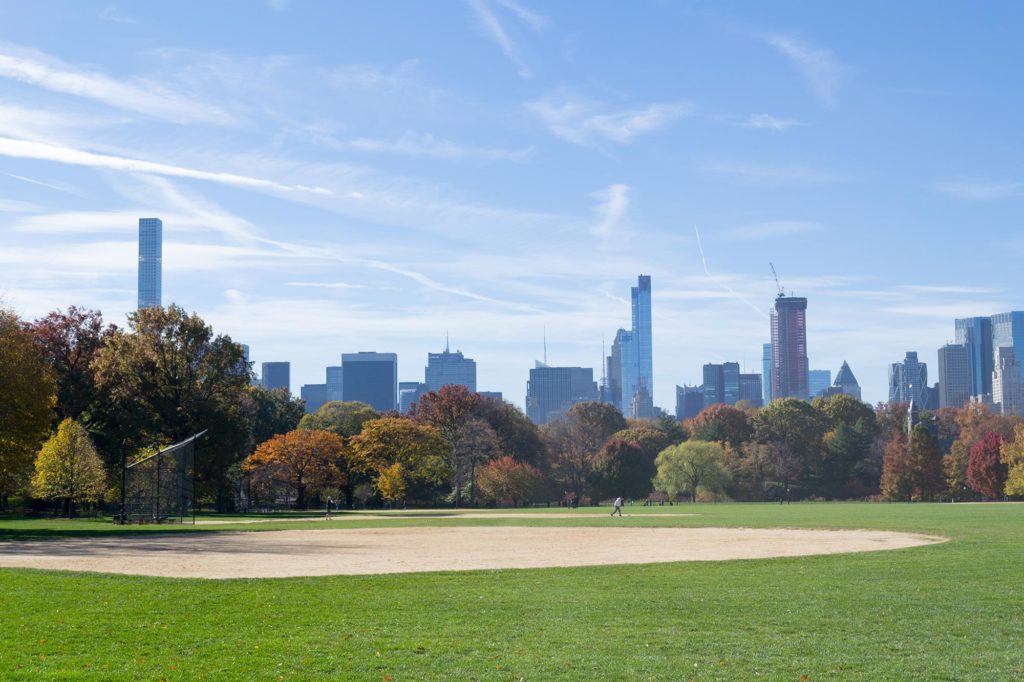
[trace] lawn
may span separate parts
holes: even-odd
[[[0,569],[0,679],[365,679],[369,680],[726,679],[879,679],[990,680],[1024,678],[1024,505],[730,504],[625,509],[626,518],[551,519],[539,510],[535,519],[439,519],[397,514],[394,520],[337,521],[332,526],[504,524],[869,528],[913,531],[949,537],[948,543],[887,552],[749,561],[263,580],[203,581]],[[125,532],[154,532],[150,527],[117,528],[98,521],[0,520],[0,545],[23,538]],[[181,527],[174,532],[324,528],[323,521],[239,526]],[[698,516],[650,516],[676,512]]]

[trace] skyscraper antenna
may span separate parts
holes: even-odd
[[[446,353],[450,352],[449,333],[447,329],[446,332],[446,340],[445,353]]]

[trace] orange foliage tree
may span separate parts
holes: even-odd
[[[340,436],[332,432],[317,430],[297,429],[287,433],[277,435],[259,445],[253,454],[246,458],[242,466],[243,471],[252,476],[253,482],[258,488],[271,489],[281,485],[294,490],[296,497],[296,506],[301,509],[308,508],[308,493],[315,493],[326,487],[345,484],[344,477],[338,465],[347,455],[345,444]]]
[[[491,461],[481,468],[477,476],[477,484],[483,496],[499,504],[506,504],[510,503],[514,506],[536,500],[543,491],[543,477],[539,470],[531,465],[516,460],[510,456],[504,456]]]

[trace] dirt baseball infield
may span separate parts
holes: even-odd
[[[941,542],[943,538],[888,531],[718,528],[561,527],[440,527],[298,530],[255,532],[183,533],[0,543],[0,566],[171,577],[221,579],[373,574],[461,570],[556,567],[769,558],[899,549]]]

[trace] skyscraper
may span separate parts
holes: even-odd
[[[560,417],[574,404],[581,402],[597,401],[599,397],[598,387],[593,378],[593,370],[589,368],[571,367],[550,367],[538,362],[535,368],[530,370],[527,388],[526,409],[528,417],[536,424],[541,425]]]
[[[652,325],[651,316],[651,277],[646,275],[638,275],[638,286],[631,288],[632,330],[619,329],[612,346],[612,352],[608,359],[608,399],[618,406],[624,415],[630,415],[634,396],[642,384],[649,394],[653,397]]]
[[[768,405],[772,400],[772,384],[771,380],[772,372],[772,345],[770,342],[763,344],[762,367],[762,378],[763,404]]]
[[[904,361],[891,364],[889,372],[889,403],[910,403],[912,399],[917,409],[931,409],[928,398],[927,368],[926,363],[919,362],[917,352],[907,352]]]
[[[341,366],[328,366],[326,369],[326,387],[327,393],[326,397],[327,401],[343,401],[343,370]]]
[[[809,370],[808,377],[809,388],[808,391],[810,400],[816,397],[821,393],[827,391],[830,387],[832,383],[831,374],[831,370]]]
[[[955,343],[964,345],[967,351],[970,370],[971,396],[983,396],[992,393],[993,353],[993,340],[992,319],[988,317],[973,317],[955,320]]]
[[[852,396],[857,400],[861,400],[861,388],[845,359],[833,383],[833,387],[840,393]]]
[[[780,295],[775,299],[775,308],[771,316],[771,350],[772,354],[771,381],[772,386],[771,395],[773,400],[789,397],[795,397],[805,401],[808,397],[809,385],[806,328],[806,318],[807,298]]]
[[[397,353],[358,352],[342,354],[343,400],[364,402],[380,412],[396,411],[398,404]]]
[[[138,308],[160,307],[162,303],[162,292],[161,288],[162,272],[162,220],[155,218],[139,218],[138,284]]]
[[[939,406],[961,408],[970,398],[972,389],[970,359],[967,346],[963,344],[946,344],[938,350]]]
[[[327,400],[327,384],[305,384],[300,387],[300,397],[305,403],[305,413],[310,414],[316,412]]]
[[[763,407],[763,398],[762,375],[755,373],[741,373],[739,376],[739,400],[744,401],[753,407]]]
[[[290,362],[263,362],[261,368],[261,384],[263,388],[270,390],[283,388],[290,391]]]
[[[1022,381],[1020,367],[1016,360],[1014,348],[1010,346],[1000,346],[996,348],[995,365],[993,376],[993,401],[998,407],[1001,414],[1006,415],[1020,415],[1024,406],[1024,388],[1022,388]]]
[[[425,383],[415,382],[399,382],[399,412],[402,414],[407,414],[414,403],[418,403],[421,397],[431,390]]]
[[[431,391],[438,391],[442,387],[449,384],[466,386],[471,392],[476,392],[476,361],[465,357],[461,351],[451,352],[447,344],[442,353],[428,353],[428,363],[425,369],[425,382]]]
[[[700,386],[680,386],[676,385],[676,417],[679,421],[696,417],[704,407],[704,399],[703,388]]]
[[[1012,347],[1014,351],[1014,357],[1024,359],[1024,311],[1012,311],[991,316],[993,359],[993,370],[997,365],[997,349],[1001,347]]]

